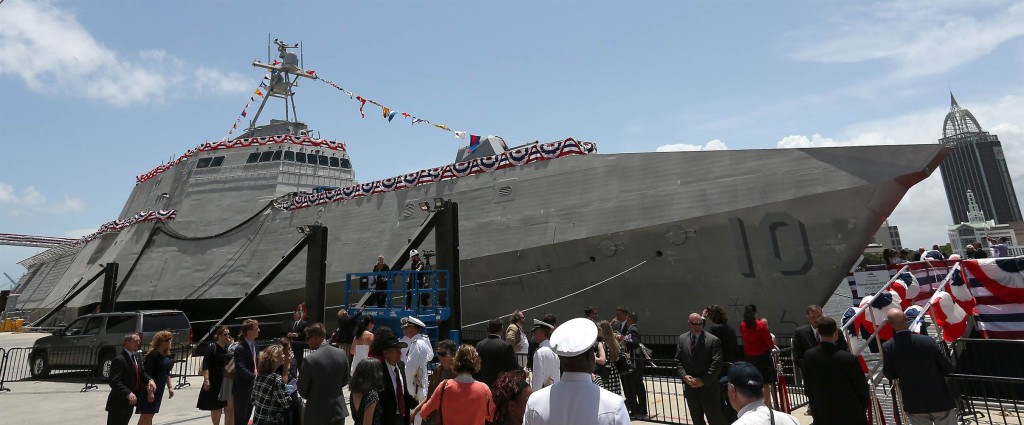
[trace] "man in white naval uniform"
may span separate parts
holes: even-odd
[[[427,326],[421,320],[412,316],[401,319],[402,329],[404,336],[400,341],[407,344],[407,348],[402,348],[402,360],[405,364],[406,373],[408,378],[406,382],[407,393],[411,395],[421,402],[425,401],[428,389],[428,375],[427,364],[434,356],[428,337],[420,332]],[[416,424],[422,423],[422,419],[417,414]]]
[[[629,414],[622,397],[606,390],[593,383],[591,375],[596,363],[597,326],[588,318],[577,318],[566,322],[556,329],[551,337],[550,349],[559,356],[564,373],[561,380],[548,387],[535,391],[528,399],[522,425],[625,425],[630,423]]]
[[[534,354],[531,387],[535,390],[543,388],[552,384],[560,380],[560,361],[558,356],[552,351],[549,340],[555,328],[554,323],[549,323],[545,321],[534,319],[533,332],[534,340],[539,344],[538,348]],[[549,315],[545,318],[551,317],[551,322],[554,322],[553,316]]]
[[[720,382],[728,385],[728,396],[730,405],[737,411],[738,418],[732,425],[799,425],[799,421],[791,415],[770,409],[764,404],[763,387],[763,379],[759,370],[751,364],[746,362],[736,362],[730,366],[727,376],[723,377]]]

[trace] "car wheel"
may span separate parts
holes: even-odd
[[[100,354],[98,358],[98,376],[105,381],[109,380],[112,365],[114,356],[113,352],[109,350],[106,350]]]
[[[48,360],[48,356],[45,351],[41,351],[34,354],[31,359],[30,375],[35,379],[42,379],[48,377],[50,373],[50,364]]]

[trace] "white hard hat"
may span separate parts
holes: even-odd
[[[413,249],[409,251],[409,256],[411,257],[416,256],[418,255],[418,251],[415,249]]]

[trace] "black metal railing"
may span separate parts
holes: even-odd
[[[1022,417],[1024,410],[1021,400],[1024,395],[1024,378],[988,376],[961,374],[953,374],[948,377],[954,392],[958,394],[957,403],[963,423],[994,424],[1024,424]]]

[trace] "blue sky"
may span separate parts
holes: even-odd
[[[672,150],[776,148],[860,144],[935,143],[949,107],[949,91],[1004,143],[1018,192],[1024,194],[1024,24],[1024,3],[1018,1],[857,3],[809,1],[775,2],[297,2],[63,2],[7,0],[0,3],[0,109],[0,232],[79,237],[116,218],[137,176],[199,144],[224,137],[264,73],[249,66],[253,59],[266,60],[267,33],[289,42],[304,42],[306,67],[356,93],[396,109],[475,134],[500,135],[512,142],[574,138],[595,141],[602,153]],[[461,142],[449,133],[399,120],[389,123],[368,107],[366,119],[360,118],[357,103],[320,82],[302,82],[297,97],[300,118],[327,138],[346,142],[359,180],[367,181],[451,162]],[[949,213],[937,174],[913,189],[891,218],[909,247],[944,242]],[[16,278],[25,272],[16,262],[38,250],[0,246],[0,270]]]

